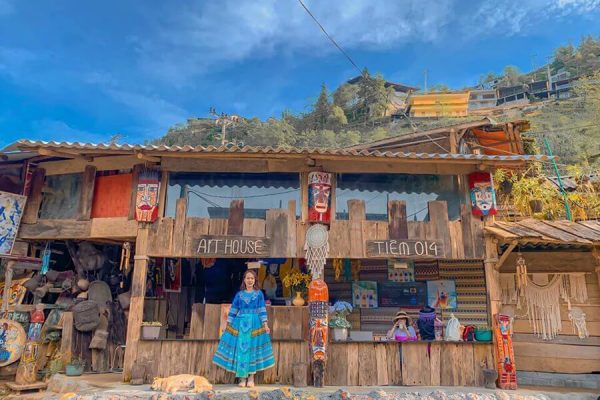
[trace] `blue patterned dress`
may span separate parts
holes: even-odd
[[[250,292],[242,291],[237,293],[234,299],[227,319],[228,325],[221,338],[216,352],[213,358],[213,363],[231,372],[235,373],[236,377],[247,378],[249,374],[272,367],[275,363],[270,337],[266,332],[263,323],[267,321],[267,315],[263,292],[254,290]]]

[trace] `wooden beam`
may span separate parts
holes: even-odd
[[[5,289],[3,293],[2,304],[0,310],[2,314],[8,310],[10,293],[10,288],[12,284],[13,272],[13,267],[16,261],[10,260],[7,263],[5,272],[4,287]]]
[[[406,202],[397,200],[389,200],[388,203],[388,230],[390,239],[408,239],[408,229],[406,207]]]
[[[499,270],[500,268],[504,263],[508,257],[516,247],[518,244],[518,240],[517,242],[516,240],[511,242],[509,246],[502,254],[496,263],[494,269]]]
[[[457,132],[455,129],[451,129],[450,132],[449,137],[450,149],[450,153],[454,154],[458,153],[458,141]]]
[[[227,229],[227,235],[236,235],[240,236],[243,234],[244,212],[244,200],[242,199],[231,200],[230,204],[229,215]]]
[[[57,151],[49,149],[43,148],[38,148],[37,150],[38,154],[45,156],[54,157],[68,158],[73,159],[78,159],[90,162],[94,160],[94,158],[89,156],[85,156],[80,154],[72,153],[65,151]]]
[[[137,152],[136,155],[137,158],[141,160],[144,160],[150,162],[156,163],[160,163],[161,159],[160,157],[150,156],[141,152]]]
[[[90,235],[91,223],[90,221],[67,220],[61,219],[57,219],[53,220],[40,220],[35,224],[22,224],[17,235],[20,239],[41,240],[84,239],[88,239]]]

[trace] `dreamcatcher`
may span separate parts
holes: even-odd
[[[322,278],[326,260],[329,254],[328,231],[326,226],[321,224],[314,224],[307,229],[304,249],[306,252],[306,264],[312,276],[312,280]]]

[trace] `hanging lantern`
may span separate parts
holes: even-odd
[[[527,274],[528,275],[526,262],[521,252],[517,253],[516,266],[516,272],[517,288],[522,289],[526,287],[528,283]]]

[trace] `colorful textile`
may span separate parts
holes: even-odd
[[[437,259],[433,261],[416,261],[414,264],[414,280],[419,281],[436,280],[440,278],[440,273]]]
[[[227,318],[228,324],[221,338],[216,352],[213,358],[213,363],[231,372],[235,373],[236,377],[245,378],[249,375],[274,366],[275,362],[270,338],[263,325],[267,320],[267,315],[263,293],[255,290],[250,292],[246,291],[241,291],[236,294]]]

